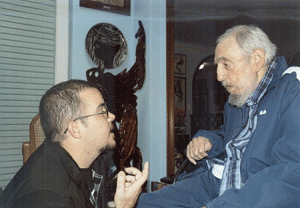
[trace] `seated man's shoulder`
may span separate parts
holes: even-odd
[[[18,207],[17,205],[21,204],[26,204],[26,207],[40,207],[38,203],[63,203],[62,201],[68,203],[68,199],[72,196],[72,192],[70,190],[74,189],[74,185],[70,176],[66,168],[60,160],[59,158],[37,152],[33,154],[17,173],[5,189],[3,193],[6,199],[5,203],[12,204],[17,204],[9,207]],[[36,204],[32,204],[31,199]],[[62,207],[60,206],[52,206],[55,207]]]
[[[33,190],[28,191],[26,193],[21,192],[16,195],[12,195],[10,196],[10,200],[5,203],[7,204],[3,207],[21,207],[25,208],[40,207],[75,207],[70,197],[61,193],[55,192],[54,190],[38,189]]]

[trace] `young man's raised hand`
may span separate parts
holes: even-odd
[[[141,192],[143,184],[145,183],[148,177],[149,171],[149,164],[147,161],[144,166],[144,168],[142,172],[138,170],[139,169],[133,167],[125,168],[125,172],[121,171],[118,173],[117,186],[115,197],[114,197],[116,208],[133,208]],[[125,173],[126,172],[130,175],[126,175]]]

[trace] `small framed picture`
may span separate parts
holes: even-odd
[[[80,6],[89,8],[101,10],[116,13],[130,16],[130,6],[131,0],[80,0]]]
[[[184,77],[174,77],[174,85],[175,103],[175,109],[185,112],[186,110],[186,78]]]
[[[186,74],[186,70],[187,60],[186,55],[182,54],[175,54],[175,59],[174,57],[175,63],[175,74],[185,75]]]

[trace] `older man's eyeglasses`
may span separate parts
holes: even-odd
[[[102,114],[106,114],[107,119],[108,117],[108,112],[109,114],[108,108],[106,103],[104,103],[101,105],[102,109],[101,112],[89,115],[79,117],[74,119],[73,121],[75,121],[87,118],[93,116]],[[64,132],[64,134],[68,131],[68,127]]]

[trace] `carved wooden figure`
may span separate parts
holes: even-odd
[[[145,75],[145,40],[146,42],[145,32],[141,21],[139,21],[139,29],[135,36],[138,40],[136,51],[136,61],[129,71],[126,69],[116,75],[106,72],[104,74],[105,66],[111,66],[113,63],[106,63],[106,60],[97,60],[98,66],[97,68],[92,68],[86,71],[87,81],[99,84],[107,91],[108,97],[105,98],[108,105],[109,111],[115,114],[116,118],[115,120],[119,123],[119,129],[115,132],[117,144],[114,155],[115,164],[117,168],[117,172],[125,167],[133,166],[141,170],[142,170],[142,155],[139,148],[137,146],[137,126],[138,122],[136,106],[137,106],[137,99],[135,92],[143,86]],[[90,46],[89,44],[105,44],[110,43],[108,35],[109,32],[115,40],[123,39],[116,36],[119,36],[113,32],[116,32],[110,28],[107,31],[100,27],[101,32],[90,32],[92,35],[88,36],[86,41],[90,42],[86,48],[90,49],[94,47],[95,50],[102,46]],[[123,56],[119,53],[120,49],[124,53],[124,47],[122,50],[122,43],[118,45],[114,42],[115,56]],[[93,51],[87,49],[92,59],[101,59],[101,57],[97,57],[97,52]],[[92,36],[99,36],[99,34],[106,37],[96,38]],[[116,60],[116,57],[108,58],[107,60]],[[107,42],[100,42],[103,38]]]

